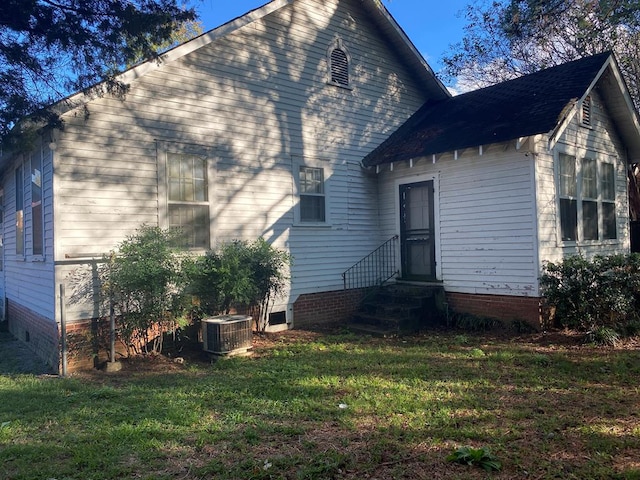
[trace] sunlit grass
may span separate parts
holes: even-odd
[[[211,364],[189,365],[182,371],[141,373],[127,376],[97,374],[67,379],[27,376],[0,376],[0,470],[1,479],[58,479],[246,479],[405,478],[486,478],[486,472],[446,462],[446,456],[459,446],[487,447],[503,464],[502,472],[490,474],[495,478],[640,478],[636,464],[622,460],[640,456],[640,402],[638,386],[640,356],[637,351],[565,347],[544,348],[528,342],[517,343],[475,336],[438,334],[402,339],[365,339],[351,335],[329,335],[304,342],[282,336],[253,358],[236,358]]]

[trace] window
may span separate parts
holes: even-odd
[[[31,204],[32,226],[32,254],[42,256],[44,253],[44,241],[42,193],[42,156],[39,150],[31,156]]]
[[[169,153],[167,157],[168,185],[168,221],[170,229],[176,229],[180,231],[180,245],[187,248],[209,248],[209,232],[210,228],[207,174],[207,159],[198,155]]]
[[[325,204],[324,172],[322,168],[317,168],[304,166],[300,166],[299,171],[300,212],[300,222],[315,222],[317,223],[326,221]]]
[[[15,171],[15,200],[16,222],[16,232],[15,239],[16,255],[24,256],[24,188],[23,167],[21,164]]]
[[[338,39],[329,47],[328,54],[328,66],[329,64],[328,81],[329,84],[348,88],[350,85],[350,57],[348,52],[344,46],[342,40]]]
[[[615,168],[612,163],[600,162],[594,158],[583,158],[577,161],[576,157],[562,153],[559,156],[559,188],[560,228],[562,241],[577,241],[582,240],[593,241],[617,238],[617,227],[615,205]]]

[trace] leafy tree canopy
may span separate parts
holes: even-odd
[[[633,0],[478,0],[466,7],[465,16],[468,22],[462,42],[452,46],[452,50],[443,58],[445,79],[457,78],[460,84],[468,88],[477,88],[502,81],[572,60],[609,50],[615,52],[636,105],[640,105],[640,2]]]
[[[177,0],[0,0],[0,143],[7,143],[11,130],[19,120],[27,116],[37,122],[44,121],[52,125],[58,121],[57,116],[47,106],[76,91],[86,90],[105,79],[108,89],[120,89],[124,87],[114,80],[115,74],[124,67],[142,59],[152,58],[159,46],[166,46],[177,30],[194,21],[196,15],[194,10],[180,7]]]

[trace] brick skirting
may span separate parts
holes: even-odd
[[[446,292],[446,297],[449,305],[449,309],[455,312],[472,314],[473,315],[495,318],[505,321],[519,320],[524,321],[537,329],[541,329],[540,298],[515,296],[467,294]]]
[[[357,308],[364,297],[367,289],[350,289],[301,295],[296,301],[293,306],[294,318],[294,328],[309,326],[315,324],[346,323]]]

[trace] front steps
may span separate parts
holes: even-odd
[[[392,336],[407,333],[416,332],[427,327],[443,323],[445,316],[445,296],[442,284],[433,283],[399,282],[380,287],[365,299],[352,317],[348,325],[350,330],[379,336]]]

